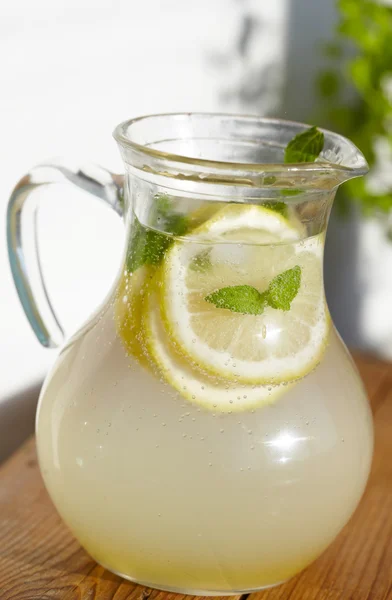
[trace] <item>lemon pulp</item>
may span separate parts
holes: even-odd
[[[251,384],[275,384],[299,379],[311,371],[319,362],[325,347],[329,328],[329,318],[324,296],[322,272],[322,262],[324,239],[322,234],[303,240],[298,239],[298,234],[283,217],[267,209],[245,206],[225,209],[202,227],[193,232],[191,242],[178,241],[172,246],[162,264],[162,287],[160,302],[165,327],[176,346],[195,365],[219,377]],[[266,290],[273,277],[295,266],[301,268],[301,286],[289,310],[284,312],[267,306],[262,315],[243,314],[217,307],[205,300],[210,293],[228,286],[250,285],[260,291]],[[202,270],[192,268],[199,254],[209,251],[208,268]]]

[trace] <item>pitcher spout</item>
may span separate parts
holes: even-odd
[[[363,175],[368,171],[368,165],[362,153],[351,141],[340,135],[327,130],[320,130],[324,136],[323,149],[315,162],[286,163],[284,159],[286,147],[294,137],[308,129],[309,125],[284,120],[228,115],[190,114],[185,113],[169,115],[153,115],[127,121],[119,125],[113,132],[126,166],[133,170],[140,171],[162,178],[158,183],[164,184],[164,179],[170,178],[170,187],[184,189],[184,183],[192,191],[195,184],[213,185],[221,186],[237,186],[258,189],[257,195],[266,197],[278,189],[325,191],[332,190],[349,179]],[[208,190],[214,192],[210,186]]]

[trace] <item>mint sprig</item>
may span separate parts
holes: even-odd
[[[188,228],[188,224],[185,215],[173,212],[171,200],[165,195],[155,198],[154,217],[154,221],[158,222],[168,234],[144,227],[136,218],[132,226],[126,261],[128,272],[132,273],[145,264],[154,265],[158,265],[161,261],[165,252],[174,241],[172,236],[177,236],[185,234]]]
[[[313,162],[318,158],[324,147],[324,134],[314,126],[298,134],[287,144],[284,155],[284,163],[294,163]]]
[[[270,284],[267,292],[268,304],[273,308],[285,311],[290,310],[292,301],[294,300],[298,293],[301,283],[301,267],[297,265],[291,269],[285,271],[274,278]]]
[[[262,293],[252,286],[247,285],[231,286],[221,288],[206,296],[205,300],[213,304],[218,308],[227,309],[242,314],[261,315],[267,306],[280,310],[286,311],[290,310],[292,302],[298,293],[301,283],[301,267],[298,265],[281,273],[272,280],[267,290]]]
[[[287,206],[284,202],[278,201],[267,201],[263,203],[263,206],[280,214],[285,217],[287,217]]]
[[[205,297],[205,300],[213,304],[217,307],[231,310],[232,312],[236,312],[244,314],[260,315],[264,310],[266,303],[264,296],[254,287],[247,285],[241,285],[237,286],[231,286],[222,288],[212,293]]]

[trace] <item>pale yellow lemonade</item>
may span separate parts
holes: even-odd
[[[88,552],[101,564],[128,578],[159,588],[196,592],[220,593],[258,589],[287,580],[320,555],[349,519],[364,489],[370,466],[373,444],[371,418],[365,393],[351,359],[331,323],[325,301],[322,275],[324,232],[307,237],[297,221],[264,207],[233,205],[208,213],[187,234],[165,240],[163,257],[124,266],[109,301],[93,320],[66,345],[44,391],[37,418],[39,459],[45,482],[59,512]]]

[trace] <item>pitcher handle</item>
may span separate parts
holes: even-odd
[[[49,298],[41,267],[37,235],[37,218],[39,202],[33,192],[39,187],[57,183],[69,182],[104,201],[122,217],[123,211],[123,176],[112,173],[101,167],[94,165],[72,168],[59,162],[36,166],[17,183],[10,197],[7,214],[7,240],[9,259],[15,286],[26,315],[32,328],[41,344],[46,347],[53,348],[58,347],[64,340],[64,331]],[[31,266],[27,269],[26,256],[28,255]]]

